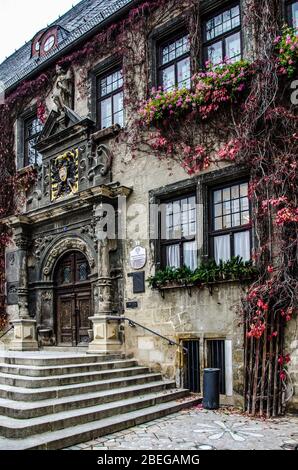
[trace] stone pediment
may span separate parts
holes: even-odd
[[[45,151],[47,148],[52,146],[57,141],[61,142],[65,139],[68,139],[93,126],[94,122],[88,118],[79,116],[77,113],[66,106],[64,106],[64,112],[59,112],[52,110],[46,122],[37,142],[36,149],[41,152]]]
[[[103,130],[94,133],[94,122],[88,118],[83,118],[69,108],[64,106],[60,112],[55,110],[50,113],[36,147],[42,156],[42,164],[38,169],[38,177],[35,183],[27,194],[27,208],[28,212],[36,211],[50,204],[67,204],[68,199],[74,201],[77,197],[81,198],[84,191],[89,191],[93,188],[109,184],[112,180],[112,174],[113,154],[109,146],[101,142],[102,139],[119,132],[117,125],[107,131]]]

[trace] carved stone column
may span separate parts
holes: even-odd
[[[111,293],[112,283],[110,272],[110,252],[111,242],[106,238],[104,239],[98,239],[98,279],[95,286],[94,305],[95,315],[89,319],[93,322],[93,340],[89,345],[88,353],[114,354],[121,353],[122,344],[119,338],[119,322],[108,320],[107,317],[112,315]]]
[[[21,225],[20,225],[15,228],[15,243],[18,248],[19,264],[19,277],[18,302],[19,318],[13,321],[14,331],[14,337],[9,347],[10,350],[19,351],[31,351],[38,350],[38,343],[36,337],[36,321],[30,317],[28,307],[28,283],[27,260],[28,239]]]

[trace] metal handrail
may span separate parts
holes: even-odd
[[[1,339],[14,328],[13,324],[9,329],[0,336],[0,340]]]
[[[180,344],[174,341],[145,326],[127,317],[119,316],[108,316],[107,319],[108,320],[128,321],[129,326],[133,327],[137,326],[155,335],[168,342],[168,344],[172,346],[175,345],[183,350],[185,354],[188,354],[188,349]]]

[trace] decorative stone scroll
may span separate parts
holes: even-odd
[[[97,176],[102,177],[107,176],[112,166],[113,159],[113,155],[111,151],[107,146],[102,144],[96,147],[96,150],[94,158],[94,162],[88,172],[88,178],[91,183]]]
[[[91,268],[93,268],[95,264],[95,261],[93,257],[90,249],[84,241],[79,239],[73,238],[68,238],[62,240],[55,245],[50,252],[47,257],[46,262],[43,269],[43,274],[48,277],[52,272],[55,263],[60,256],[66,252],[72,250],[76,250],[80,251],[85,254],[87,258]]]

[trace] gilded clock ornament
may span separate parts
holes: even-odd
[[[78,192],[78,181],[79,177],[78,173],[79,151],[78,149],[74,149],[57,157],[52,161],[51,168],[51,200],[54,201],[66,196],[72,195]]]

